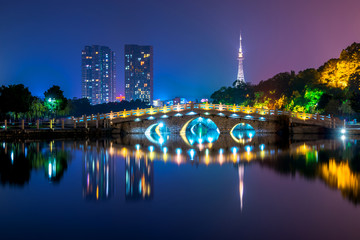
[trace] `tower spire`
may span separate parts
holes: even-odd
[[[236,87],[240,85],[241,83],[245,83],[244,73],[243,68],[243,62],[244,58],[242,48],[242,37],[240,32],[240,45],[238,55],[238,62],[239,60],[238,67],[238,71],[237,78],[235,84]]]

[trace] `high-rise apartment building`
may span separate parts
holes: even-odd
[[[153,97],[153,46],[125,45],[125,99],[129,101],[139,99],[146,102],[152,103]]]
[[[116,94],[115,83],[116,76],[115,65],[115,54],[110,48],[105,46],[94,45],[92,46],[85,46],[85,48],[82,52],[82,98],[88,98],[91,104],[98,104],[111,102],[115,101]]]

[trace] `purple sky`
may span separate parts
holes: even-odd
[[[0,0],[0,84],[9,84],[22,83],[29,86],[34,95],[40,95],[53,84],[59,85],[65,92],[66,97],[80,97],[81,71],[81,50],[86,45],[98,44],[108,46],[117,53],[117,83],[118,93],[122,93],[124,84],[123,59],[124,44],[143,44],[154,46],[154,84],[155,98],[168,98],[179,96],[194,98],[207,97],[218,88],[232,84],[237,74],[237,55],[240,29],[243,36],[243,47],[245,54],[244,68],[246,81],[253,83],[265,80],[279,72],[293,70],[297,71],[311,67],[320,67],[327,59],[338,57],[342,49],[354,42],[360,42],[360,0],[226,0],[218,1],[204,0],[200,1],[192,0],[173,1],[169,0],[126,1],[116,0],[91,1],[25,0]]]

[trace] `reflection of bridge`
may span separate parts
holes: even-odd
[[[181,105],[167,106],[155,108],[140,109],[102,114],[81,117],[71,119],[78,125],[84,125],[87,127],[97,127],[105,125],[109,125],[126,133],[142,133],[157,120],[164,122],[171,132],[180,132],[183,126],[190,120],[196,117],[200,116],[211,119],[217,126],[221,132],[230,132],[233,127],[239,123],[244,123],[249,124],[254,128],[256,132],[276,132],[289,128],[294,132],[318,132],[326,129],[335,128],[341,124],[339,120],[333,117],[316,114],[299,113],[288,111],[282,111],[275,109],[267,109],[232,105],[212,104],[197,104],[191,103]]]

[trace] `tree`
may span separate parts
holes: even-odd
[[[55,115],[60,111],[64,111],[67,106],[67,99],[64,97],[63,92],[60,88],[59,86],[54,85],[50,88],[44,93],[45,99],[44,103],[48,110],[50,114],[55,114]]]
[[[0,111],[4,114],[2,115],[8,114],[13,111],[15,118],[19,118],[18,117],[20,113],[25,113],[29,111],[31,103],[33,99],[33,97],[29,89],[22,84],[18,84],[16,85],[2,86],[0,89]]]

